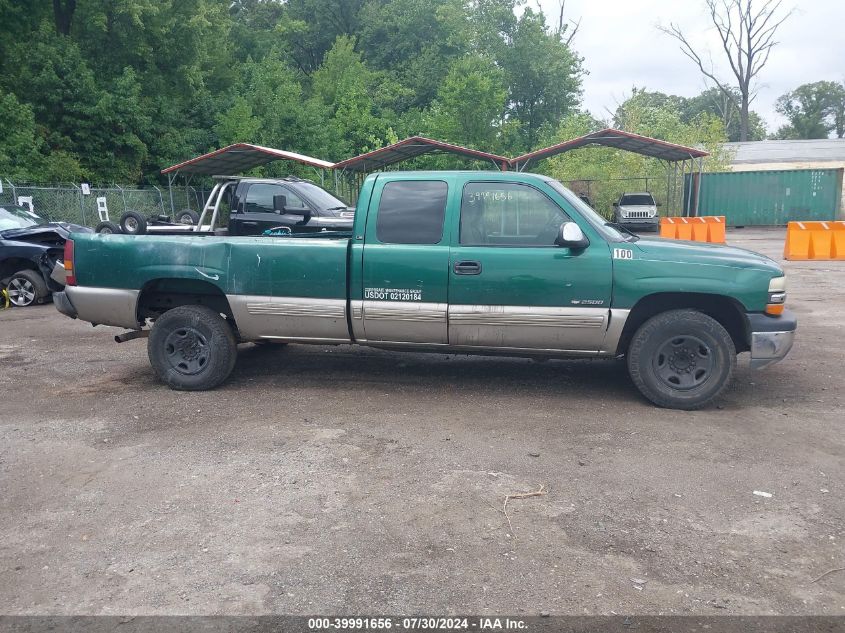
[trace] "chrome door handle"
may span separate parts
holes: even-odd
[[[481,273],[482,269],[481,263],[477,261],[463,260],[455,263],[453,267],[454,273],[457,275],[478,275]]]

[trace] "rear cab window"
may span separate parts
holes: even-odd
[[[378,207],[376,221],[376,239],[382,244],[438,244],[443,240],[444,226],[448,187],[446,181],[432,180],[390,181],[383,186]]]

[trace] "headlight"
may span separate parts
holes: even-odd
[[[782,276],[771,279],[769,286],[769,292],[786,292],[786,276]]]
[[[786,297],[786,278],[782,275],[781,277],[773,278],[770,282],[768,290],[768,298],[765,312],[770,315],[777,316],[783,314]]]

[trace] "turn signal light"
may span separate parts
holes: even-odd
[[[766,314],[774,316],[780,316],[784,311],[784,304],[780,303],[781,304],[767,304],[765,311]]]

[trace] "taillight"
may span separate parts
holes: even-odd
[[[65,281],[66,285],[74,286],[77,285],[74,268],[74,243],[72,239],[67,239],[64,248],[64,253]]]

